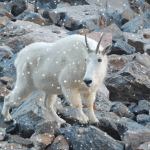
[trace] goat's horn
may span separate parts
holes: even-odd
[[[86,46],[89,52],[91,51],[91,50],[87,41],[87,37],[85,33],[85,40]]]
[[[100,39],[97,46],[96,51],[96,55],[99,51],[100,44],[102,39],[105,34],[103,34]]]

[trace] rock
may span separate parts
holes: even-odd
[[[45,21],[43,17],[39,14],[34,12],[28,11],[26,11],[24,12],[18,16],[17,15],[16,19],[20,20],[33,22],[42,26],[46,25],[45,24]]]
[[[112,24],[103,29],[99,30],[102,32],[107,33],[111,33],[113,37],[113,40],[122,39],[124,39],[123,35],[122,37],[122,32],[119,28],[115,23],[112,23]]]
[[[53,135],[59,130],[60,126],[60,124],[55,121],[49,121],[45,122],[36,126],[35,129],[35,133],[36,135],[40,134],[51,133],[49,134]]]
[[[67,127],[69,128],[65,131],[65,135],[64,136],[71,148],[72,149],[74,150],[79,149],[99,149],[116,150],[123,150],[123,146],[118,142],[116,141],[108,135],[108,134],[93,126],[90,126],[86,128],[85,127],[77,126],[73,125],[75,126]]]
[[[150,43],[149,45],[145,45],[144,50],[149,56],[150,54]]]
[[[128,61],[132,60],[133,58],[133,56],[131,55],[124,55],[126,56],[122,55],[121,56],[119,55],[112,55],[108,56],[108,62],[109,60],[108,67],[108,74],[107,75],[108,77],[112,75],[116,75],[119,71],[127,65]]]
[[[0,128],[0,141],[2,141],[6,139],[8,137],[6,133],[5,128]]]
[[[125,32],[130,32],[135,33],[139,30],[143,28],[144,28],[144,24],[142,18],[140,17],[135,17],[135,18],[121,26],[122,31]],[[136,21],[136,25],[135,23]]]
[[[138,105],[135,103],[131,103],[128,107],[128,108],[132,113],[134,110],[134,108]]]
[[[0,146],[1,150],[4,150],[8,149],[9,150],[9,149],[20,150],[28,150],[28,148],[19,144],[14,143],[0,142]]]
[[[67,3],[59,3],[57,6],[57,8],[70,7],[71,5]]]
[[[114,113],[112,112],[100,112],[96,111],[96,115],[99,121],[99,123],[97,127],[108,134],[109,135],[113,138],[117,140],[121,140],[120,136],[117,130],[117,126],[115,125],[115,121],[119,120],[121,118],[119,117]]]
[[[64,119],[67,121],[65,122],[68,122],[70,124],[74,124],[74,123],[79,121],[77,114],[76,115],[76,111],[73,107],[69,106],[65,106],[67,107],[64,107],[58,111],[59,116]]]
[[[141,11],[144,12],[148,11],[150,9],[150,5],[148,3],[144,2],[143,3],[141,7]]]
[[[42,26],[45,25],[45,21],[43,17],[39,14],[38,13],[28,12],[30,13],[26,15],[23,19],[24,21],[28,21],[33,22]]]
[[[150,116],[145,114],[140,114],[138,115],[137,115],[136,119],[139,124],[146,125],[149,121],[150,123]]]
[[[12,55],[13,53],[12,54],[12,49],[10,47],[6,46],[0,46],[0,51],[3,52],[1,51],[8,52]]]
[[[62,33],[61,32],[56,30],[54,30],[51,32],[58,34]]]
[[[104,35],[102,40],[101,43],[102,47],[105,47],[112,44],[112,34],[110,33],[105,33],[105,35]],[[100,38],[104,33],[102,32],[92,32],[87,35],[87,36],[92,39],[93,39],[98,42],[99,42]]]
[[[143,33],[136,34],[128,33],[124,32],[126,33],[123,33],[123,35],[125,38],[128,44],[134,47],[135,47],[136,51],[134,52],[140,52],[142,55],[144,52],[144,46],[149,43],[149,39],[145,39],[143,36]]]
[[[122,16],[122,25],[123,25],[134,18],[135,14],[134,13],[131,9],[127,9],[123,11]]]
[[[130,7],[134,12],[138,14],[142,14],[140,7],[141,5],[140,6],[139,1],[133,0],[129,0]]]
[[[0,95],[0,102],[4,102],[4,96]]]
[[[9,18],[11,20],[12,20],[14,16],[8,11],[3,9],[1,10],[0,11],[0,15],[1,17],[5,16]]]
[[[58,149],[65,150],[69,150],[69,146],[65,138],[61,135],[59,136],[57,136],[54,140],[54,141],[51,146],[49,146],[44,150],[53,150]]]
[[[9,24],[10,21],[9,20],[7,17],[0,17],[0,29],[4,27],[8,24]]]
[[[108,54],[108,55],[115,54],[121,55],[126,54],[126,55],[129,54],[127,55],[132,54],[135,52],[135,48],[132,46],[128,44],[124,41],[122,40],[116,40],[115,44],[113,44]]]
[[[11,13],[11,7],[10,3],[9,3],[5,1],[6,2],[0,2],[0,11],[3,11],[1,12],[6,11],[10,13]]]
[[[144,33],[143,36],[145,38],[149,39],[150,38],[150,34],[148,34]]]
[[[105,85],[103,84],[101,84],[96,94],[95,106],[95,110],[106,111],[108,111],[109,112],[113,104],[109,101],[109,92]]]
[[[6,96],[10,93],[10,89],[9,91],[8,89],[4,87],[0,87],[0,95],[5,96]]]
[[[48,133],[44,133],[46,134],[40,134],[32,136],[31,139],[34,143],[35,148],[39,150],[41,150],[45,149],[45,147],[51,144],[54,139],[55,136]]]
[[[127,107],[123,104],[119,102],[115,102],[115,105],[113,105],[110,111],[116,113],[116,115],[118,115],[120,117],[124,117],[132,119],[134,118],[134,114],[130,112],[131,111],[127,108],[129,107]]]
[[[18,133],[18,124],[17,123],[15,124],[9,125],[6,129],[6,133],[13,134],[11,135],[16,134]]]
[[[140,145],[137,150],[140,149],[138,150],[142,149],[145,150],[149,150],[150,148],[150,142],[146,142],[146,143]]]
[[[101,15],[99,18],[99,23],[100,29],[102,29],[106,27],[107,27],[107,23],[108,25],[105,15]]]
[[[12,8],[11,13],[15,16],[17,16],[26,10],[27,6],[26,8],[26,1],[25,0],[19,1],[21,0],[12,0],[11,4]]]
[[[78,29],[78,34],[82,35],[90,33],[89,32],[89,30],[87,29],[80,29],[79,31]]]
[[[136,102],[142,99],[146,99],[149,100],[150,86],[149,80],[150,78],[149,74],[150,70],[149,71],[150,65],[149,66],[150,59],[149,55],[145,54],[135,54],[134,56],[133,54],[133,59],[128,62],[127,65],[118,72],[116,74],[112,73],[106,77],[105,84],[106,82],[106,87],[107,87],[110,93],[110,100],[113,101],[123,101]],[[142,90],[143,91],[145,92],[143,94]]]
[[[29,11],[34,12],[35,9],[35,5],[31,3],[27,2],[27,9],[25,10]]]
[[[25,138],[29,138],[34,134],[35,130],[34,126],[30,124],[26,124],[28,123],[24,124],[20,123],[18,125],[18,131],[21,137]]]
[[[4,83],[2,84],[7,84],[9,82],[13,83],[14,82],[13,79],[5,76],[0,78],[0,82]]]
[[[98,25],[99,15],[97,11],[98,7],[94,5],[84,5],[82,6],[77,6],[67,7],[67,10],[64,6],[64,8],[58,8],[53,10],[49,12],[49,15],[54,24],[61,26],[63,25],[66,28],[70,30],[77,30],[83,28],[90,29],[88,30],[93,31],[95,29],[99,29],[99,23]]]
[[[10,59],[11,58],[9,54],[8,53],[4,53],[2,56],[2,58],[6,59]]]
[[[125,132],[127,132],[129,130],[133,131],[137,131],[137,132],[141,130],[147,129],[149,128],[144,127],[146,126],[141,125],[134,121],[128,118],[123,117],[123,118],[120,119],[115,121],[115,125],[117,126],[117,130],[120,136],[122,141],[124,141],[124,136]]]
[[[101,9],[106,9],[109,13],[113,13],[115,11],[121,12],[121,14],[124,10],[125,9],[129,8],[130,6],[129,7],[129,2],[125,0],[121,0],[118,2],[117,0],[113,0],[109,1],[105,0],[97,1],[99,0],[85,0],[90,4],[94,4],[98,5]]]
[[[124,139],[126,143],[127,148],[133,149],[133,150],[137,148],[142,144],[146,142],[149,142],[150,138],[150,130],[146,129],[142,129],[144,130],[134,131],[130,130],[125,133],[125,135]]]
[[[137,114],[135,115],[142,114],[149,114],[150,106],[150,102],[149,102],[145,100],[141,100],[138,102],[138,106],[133,109],[133,113]]]
[[[0,44],[4,43],[4,44],[8,46],[12,49],[14,49],[14,53],[18,52],[23,48],[28,45],[35,42],[47,42],[52,43],[61,38],[68,36],[67,32],[68,32],[67,30],[54,26],[55,25],[41,27],[41,26],[32,22],[24,21],[17,20],[16,22],[11,22],[11,24],[5,28],[5,27],[2,29],[6,31],[6,29],[9,36],[4,38],[2,36],[2,42],[0,39]],[[57,33],[53,33],[52,30],[59,30],[61,33],[58,35],[55,34]],[[16,57],[14,57],[10,59],[14,59]]]
[[[40,98],[38,94],[39,93],[34,93],[32,96],[25,101],[20,104],[18,105],[20,106],[14,107],[12,109],[11,114],[13,118],[17,122],[18,126],[18,130],[19,134],[23,137],[29,138],[35,131],[37,125],[42,123],[47,120],[46,116],[43,114],[40,102]]]
[[[150,123],[147,123],[146,126],[149,130],[150,128]]]
[[[31,140],[27,139],[25,139],[21,137],[18,135],[11,135],[9,141],[9,142],[13,142],[18,144],[22,144],[21,145],[29,148],[33,147],[33,142]]]

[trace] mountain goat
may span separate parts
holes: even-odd
[[[76,109],[80,124],[81,123],[87,123],[88,121],[91,123],[97,123],[98,121],[94,113],[93,108],[93,104],[95,100],[96,93],[105,76],[107,69],[107,58],[106,54],[108,51],[111,45],[104,48],[100,45],[103,35],[98,43],[94,40],[80,35],[75,34],[61,39],[53,43],[43,43],[45,42],[34,43],[27,46],[20,51],[16,59],[14,64],[16,68],[17,74],[17,78],[15,87],[11,93],[4,98],[4,104],[2,112],[6,122],[12,120],[9,110],[10,106],[17,104],[21,102],[26,98],[30,96],[36,89],[45,93],[44,105],[49,113],[53,118],[55,120],[60,123],[65,123],[65,120],[61,119],[56,113],[53,108],[56,99],[58,94],[64,94],[66,98],[72,105]],[[88,108],[88,118],[83,112],[82,107],[81,96],[81,92]]]

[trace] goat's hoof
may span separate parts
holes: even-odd
[[[61,123],[61,128],[65,128],[71,125],[67,123],[63,123],[62,125]]]
[[[100,123],[98,122],[94,123],[90,123],[90,125],[92,125],[98,128],[100,125]]]
[[[78,125],[82,127],[88,127],[89,123],[82,123],[78,122],[73,125]]]
[[[17,122],[13,119],[9,119],[11,120],[4,119],[4,122],[7,124],[12,125],[10,124],[15,124]]]

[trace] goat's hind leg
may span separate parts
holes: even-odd
[[[46,109],[53,119],[62,124],[65,123],[66,123],[66,121],[60,118],[55,111],[53,107],[53,105],[54,105],[57,98],[57,95],[53,94],[46,94],[44,102],[44,105]]]
[[[17,82],[15,87],[13,91],[11,91],[11,93],[9,95],[5,96],[4,100],[4,104],[3,107],[2,114],[4,117],[5,122],[9,122],[9,121],[13,120],[9,112],[10,107],[14,105],[16,105],[23,101],[24,99],[28,97],[32,94],[34,90],[33,91],[33,87],[30,86],[30,87],[27,85],[28,83],[24,81],[23,80],[22,85],[19,84],[18,86],[18,82]]]

